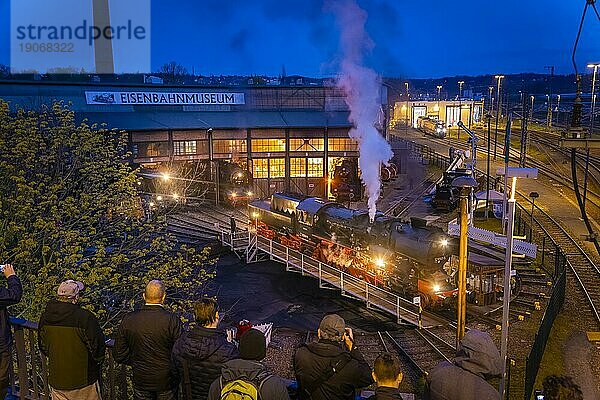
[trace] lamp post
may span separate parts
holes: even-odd
[[[441,100],[441,93],[442,85],[437,85],[436,88],[437,88],[438,96],[438,100]]]
[[[595,87],[597,70],[600,63],[596,63],[594,64],[588,64],[587,67],[590,68],[594,68],[592,83],[592,92],[590,126],[588,137],[592,137],[594,127],[595,99]],[[586,150],[586,157],[584,175],[583,200],[583,210],[585,210],[586,203],[587,197],[587,185],[589,169],[589,158],[590,152],[589,147]]]
[[[530,225],[530,240],[533,241],[532,235],[533,235],[534,220],[534,216],[535,200],[539,197],[539,193],[534,191],[530,192],[529,196],[532,200],[531,218]]]
[[[459,89],[459,93],[458,97],[459,103],[459,112],[458,121],[460,124],[461,120],[462,109],[461,107],[462,91],[462,87],[464,83],[464,81],[458,81]],[[458,139],[460,139],[460,130],[459,128],[457,132],[458,136]]]
[[[489,94],[489,104],[488,108],[489,114],[492,114],[493,112],[493,102],[492,93],[494,88],[493,86],[489,86],[488,88]]]
[[[533,119],[534,103],[534,99],[535,99],[534,95],[531,95],[530,98],[531,102],[530,115],[530,120],[533,125]]]
[[[595,114],[595,107],[596,97],[595,92],[596,86],[596,79],[598,67],[600,67],[600,63],[591,63],[587,65],[588,68],[592,68],[594,69],[592,82],[592,94],[591,92],[592,97],[591,108],[590,131],[590,138],[593,133],[594,127],[595,117],[594,112]]]
[[[487,219],[489,215],[489,201],[490,179],[490,154],[491,148],[490,150],[491,140],[491,122],[492,116],[491,111],[487,116],[488,122],[487,126],[488,130],[487,135],[487,143],[486,166],[486,199],[485,218]]]
[[[497,142],[498,130],[499,116],[501,112],[501,107],[500,103],[501,99],[501,81],[504,77],[504,75],[495,75],[495,79],[497,79],[497,102],[496,121],[495,126],[494,149],[494,160],[496,160],[497,152]]]
[[[456,177],[452,182],[452,186],[459,189],[460,209],[459,217],[460,221],[459,259],[458,282],[457,330],[456,343],[457,349],[461,340],[465,333],[466,315],[466,284],[467,262],[468,232],[468,218],[469,198],[474,188],[477,187],[477,183],[473,177],[469,176]]]
[[[560,106],[560,102],[561,96],[559,93],[557,96],[557,106],[556,121],[557,126],[559,124]]]
[[[407,82],[405,82],[406,94],[406,129],[408,133],[409,118],[408,116],[409,108],[409,83]]]

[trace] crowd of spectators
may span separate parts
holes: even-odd
[[[115,361],[131,366],[134,400],[163,400],[190,399],[227,400],[239,399],[254,400],[289,400],[291,396],[303,400],[352,400],[360,398],[360,390],[375,385],[375,393],[367,399],[376,400],[403,399],[399,389],[403,376],[399,359],[389,352],[379,355],[371,368],[354,342],[354,333],[338,314],[328,314],[320,321],[317,341],[301,345],[296,351],[292,361],[297,385],[289,385],[265,366],[267,340],[264,333],[245,324],[233,341],[219,327],[220,316],[217,301],[208,298],[198,301],[194,307],[195,325],[189,330],[184,329],[179,318],[164,307],[166,288],[160,280],[149,281],[143,294],[144,306],[124,316],[117,331],[113,351]],[[38,339],[40,351],[48,358],[49,387],[52,400],[101,400],[100,386],[102,366],[105,355],[105,338],[95,315],[78,305],[80,293],[84,288],[82,281],[66,280],[59,285],[55,299],[48,302],[40,318]],[[452,361],[440,363],[428,375],[423,397],[427,400],[501,399],[499,393],[487,380],[501,376],[502,364],[498,350],[488,333],[470,329],[463,338]],[[0,287],[0,398],[5,399],[9,386],[10,347],[12,340],[6,307],[21,301],[22,286],[11,265],[7,263],[2,270],[7,279],[7,287]],[[548,376],[543,383],[544,400],[583,399],[581,391],[570,377]]]

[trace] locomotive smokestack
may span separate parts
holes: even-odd
[[[340,44],[343,58],[337,85],[344,90],[346,95],[345,100],[350,110],[349,120],[354,124],[348,135],[359,143],[359,167],[361,171],[361,178],[365,186],[368,197],[369,217],[371,222],[375,221],[376,203],[379,197],[381,185],[380,174],[380,167],[382,163],[387,165],[393,154],[390,146],[373,125],[377,122],[381,108],[380,87],[380,78],[373,70],[362,65],[364,54],[373,48],[373,43],[365,30],[365,25],[367,13],[352,0],[340,0],[329,3],[330,9],[334,12],[340,31]]]

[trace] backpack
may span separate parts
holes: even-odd
[[[258,385],[254,382],[252,380],[241,378],[223,384],[222,377],[220,379],[221,392],[220,397],[221,400],[257,400],[261,399],[260,392],[264,383],[274,375],[269,374],[260,380]]]

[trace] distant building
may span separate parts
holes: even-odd
[[[393,109],[393,115],[390,122],[392,126],[400,126],[408,124],[416,129],[417,126],[417,119],[421,116],[426,116],[441,120],[449,127],[455,127],[460,119],[468,127],[481,122],[483,118],[484,102],[464,99],[459,102],[458,100],[450,101],[440,101],[432,100],[401,102],[395,102]]]

